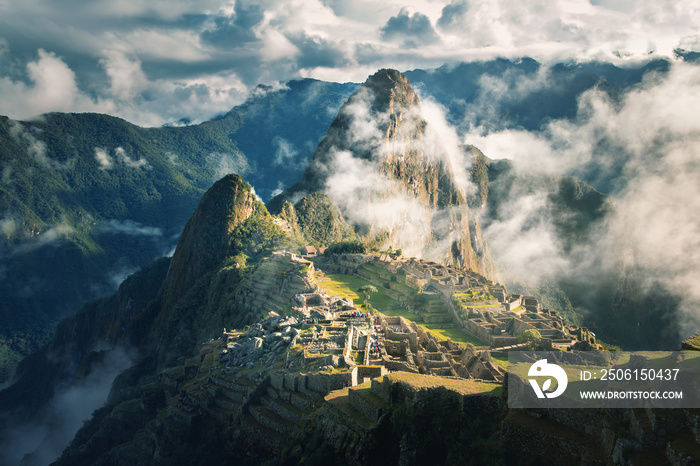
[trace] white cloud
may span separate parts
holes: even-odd
[[[78,90],[75,74],[66,64],[63,60],[53,53],[38,49],[38,59],[26,63],[26,72],[29,80],[29,84],[22,81],[13,80],[9,77],[0,77],[0,96],[3,101],[3,112],[10,116],[21,118],[29,118],[41,113],[56,111],[72,111],[79,108],[85,111],[109,110],[109,106],[101,106]]]
[[[250,168],[246,160],[242,158],[237,154],[231,154],[212,152],[207,156],[206,163],[212,174],[212,181],[217,181],[228,174],[233,173],[244,175],[250,170]]]
[[[130,156],[127,155],[125,150],[121,147],[117,147],[114,151],[115,155],[120,162],[127,166],[131,168],[137,168],[150,169],[151,167],[149,163],[145,159],[141,158],[137,160],[133,160]]]
[[[274,161],[275,165],[282,165],[295,164],[297,156],[300,154],[296,147],[289,141],[281,137],[276,136],[273,141],[274,144],[277,148],[275,154],[275,159]]]
[[[141,68],[140,60],[127,57],[124,53],[113,50],[104,52],[105,58],[101,59],[100,63],[104,68],[111,81],[110,91],[112,95],[120,99],[125,99],[132,98],[145,89],[147,85],[147,79]]]
[[[466,138],[493,158],[513,158],[516,165],[529,171],[549,171],[561,173],[594,173],[593,178],[608,181],[615,204],[604,225],[597,225],[592,243],[570,253],[563,253],[551,234],[552,217],[546,204],[538,205],[516,188],[510,197],[511,211],[486,231],[487,240],[495,256],[511,270],[519,271],[520,277],[556,277],[564,273],[582,280],[614,270],[622,263],[633,264],[641,284],[647,289],[660,284],[680,300],[682,313],[678,318],[680,334],[693,333],[700,322],[700,293],[695,285],[700,279],[700,195],[700,129],[696,110],[700,104],[700,66],[675,62],[666,76],[651,76],[616,102],[600,91],[590,90],[580,98],[578,120],[553,120],[539,134],[518,130],[488,130],[478,128]],[[527,271],[517,265],[526,259]]]
[[[112,169],[113,165],[113,160],[108,154],[106,150],[101,148],[95,148],[95,158],[99,165],[100,165],[100,169],[106,171]]]
[[[228,3],[217,1],[194,3],[184,1],[139,3],[129,0],[95,3],[74,8],[60,8],[46,0],[6,3],[0,15],[1,44],[0,55],[7,64],[0,73],[0,96],[3,100],[3,112],[17,119],[48,111],[105,111],[142,124],[157,125],[187,117],[198,122],[241,102],[247,90],[262,82],[269,84],[300,76],[341,81],[360,81],[378,68],[388,66],[403,69],[434,67],[446,62],[530,55],[546,61],[547,57],[600,56],[622,62],[653,52],[669,55],[682,37],[683,45],[695,47],[700,20],[699,8],[690,1],[639,2],[635,3],[531,0],[514,4],[504,0],[383,2],[347,2],[310,0],[247,2]],[[410,49],[380,37],[380,30],[393,18],[402,18],[401,11],[407,19],[419,18],[424,31],[435,28],[428,41],[409,36]],[[244,40],[203,41],[204,33],[231,26],[231,20]],[[26,56],[36,51],[38,58],[26,61]],[[104,74],[100,77],[94,68],[100,63]],[[196,96],[198,103],[188,100],[187,92]],[[235,90],[227,82],[235,81]]]
[[[58,170],[67,170],[73,168],[75,162],[75,158],[71,158],[64,162],[60,162],[48,157],[46,151],[46,144],[38,138],[42,132],[37,128],[30,125],[25,125],[17,121],[9,120],[8,123],[10,135],[14,138],[16,142],[24,147],[29,155],[40,165],[46,168]],[[9,180],[11,168],[7,165],[3,171],[3,181],[7,175]],[[6,174],[4,170],[10,170]]]
[[[158,237],[163,235],[163,232],[161,228],[151,226],[147,226],[135,221],[127,219],[122,221],[115,219],[111,219],[100,224],[99,228],[101,232],[116,234],[124,234],[132,236],[151,236]]]
[[[0,233],[7,238],[11,237],[18,229],[17,221],[10,217],[0,218]]]

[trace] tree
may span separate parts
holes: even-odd
[[[537,329],[527,329],[523,333],[516,337],[516,343],[529,343],[533,345],[540,341],[542,337],[540,333]]]
[[[364,302],[364,306],[367,310],[368,308],[370,296],[370,293],[375,293],[378,291],[376,287],[372,285],[366,285],[357,290],[363,293],[365,298]]]

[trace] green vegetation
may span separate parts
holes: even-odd
[[[361,278],[353,275],[341,274],[326,274],[327,280],[322,281],[321,286],[326,289],[330,296],[338,295],[344,298],[350,298],[358,302],[364,297],[360,289],[365,286],[372,286],[372,284]],[[385,294],[384,288],[380,288],[375,292],[370,292],[370,299],[374,306],[378,308],[393,306],[398,306],[399,302]]]
[[[542,339],[540,332],[536,329],[529,329],[524,331],[524,332],[517,336],[515,340],[517,344],[524,343],[536,344],[538,342]]]
[[[441,328],[436,324],[431,324],[417,323],[423,328],[433,334],[441,340],[445,340],[450,339],[463,345],[470,344],[478,347],[483,346],[488,346],[487,343],[473,336],[468,334],[461,329],[457,328]]]
[[[500,353],[491,351],[491,359],[500,367],[506,370],[507,370],[509,365],[507,352],[502,352]]]
[[[245,255],[245,262],[257,263],[262,257],[279,248],[288,244],[289,240],[289,236],[279,226],[275,224],[262,203],[259,203],[254,212],[247,220],[236,229],[230,240],[230,247],[233,253]]]
[[[366,285],[357,290],[359,291],[363,294],[364,298],[364,306],[366,309],[370,307],[370,297],[371,293],[377,293],[378,291],[376,287],[372,285]]]
[[[323,254],[329,256],[335,254],[361,254],[365,253],[367,249],[365,245],[361,241],[355,240],[350,240],[331,244],[326,250]]]
[[[313,193],[303,198],[294,206],[298,220],[299,225],[307,243],[321,246],[348,240],[355,240],[355,233],[351,226],[347,224],[339,209],[331,200],[327,195],[320,193]]]

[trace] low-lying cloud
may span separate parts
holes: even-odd
[[[47,152],[46,144],[40,140],[41,130],[31,125],[25,125],[17,121],[9,120],[9,131],[15,142],[24,147],[29,155],[42,167],[57,170],[66,170],[72,168],[75,164],[75,158],[69,159],[65,162],[61,162],[48,157]],[[5,173],[3,173],[3,180],[5,177]],[[7,177],[11,175],[8,172]]]
[[[162,228],[144,225],[138,222],[129,219],[121,221],[116,219],[111,219],[100,224],[99,228],[102,233],[125,234],[133,236],[153,236],[158,237],[163,236]]]
[[[137,169],[145,169],[147,170],[152,168],[148,161],[140,157],[136,160],[129,156],[122,147],[116,147],[113,151],[114,156],[110,156],[107,149],[96,147],[94,149],[95,155],[95,159],[99,165],[99,169],[105,171],[109,171],[113,169],[117,163],[118,163],[127,167]]]
[[[700,155],[700,131],[695,110],[700,104],[700,66],[676,61],[666,75],[650,75],[640,84],[615,101],[606,93],[594,88],[581,96],[576,119],[550,121],[539,133],[515,129],[495,130],[476,128],[464,138],[493,158],[511,158],[519,169],[528,172],[551,172],[577,175],[612,196],[614,204],[604,221],[595,227],[590,243],[568,252],[552,233],[554,220],[547,199],[525,195],[515,188],[506,202],[507,213],[485,231],[490,247],[497,260],[522,280],[531,277],[553,278],[564,275],[585,281],[615,270],[625,264],[634,268],[638,284],[646,291],[660,285],[680,301],[680,314],[674,317],[679,337],[695,333],[700,325],[700,293],[695,285],[700,279]]]
[[[0,451],[0,461],[4,464],[19,464],[23,458],[29,460],[29,464],[48,464],[56,460],[74,436],[85,420],[89,419],[93,412],[105,403],[115,377],[133,364],[133,355],[122,348],[116,347],[108,352],[101,363],[84,378],[64,387],[58,389],[39,420],[21,426],[13,425],[11,429],[2,433],[2,441]]]

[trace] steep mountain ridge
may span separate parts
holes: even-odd
[[[249,186],[242,183],[242,179],[237,175],[227,175],[212,186],[204,195],[198,207],[185,226],[172,259],[166,280],[166,291],[162,302],[166,308],[174,305],[184,292],[226,255],[230,248],[230,237],[234,230],[252,215],[256,203],[256,199]]]
[[[267,205],[272,212],[278,212],[285,200],[294,201],[311,193],[324,192],[338,205],[346,218],[357,227],[359,233],[371,242],[406,250],[410,254],[429,256],[475,269],[488,276],[494,274],[490,256],[477,221],[472,218],[465,200],[465,187],[458,184],[452,160],[436,135],[429,133],[429,123],[422,117],[419,100],[406,76],[395,70],[382,69],[368,78],[341,108],[299,182],[271,200]]]

